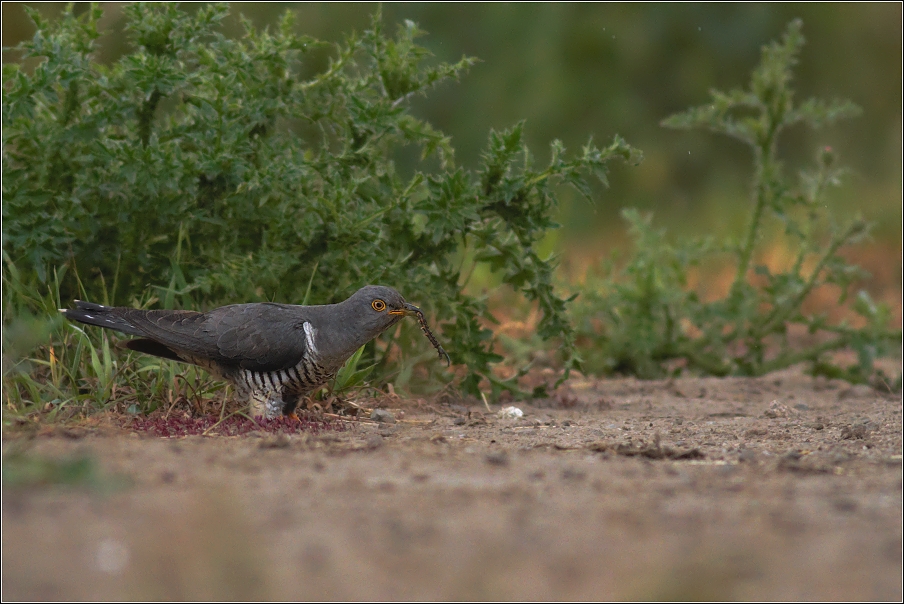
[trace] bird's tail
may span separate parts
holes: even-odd
[[[78,300],[75,300],[76,309],[58,309],[67,319],[114,330],[131,335],[141,336],[147,335],[125,319],[117,314],[115,308]]]

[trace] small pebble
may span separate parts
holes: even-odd
[[[261,440],[259,447],[262,449],[277,449],[288,448],[291,443],[289,438],[283,434]]]
[[[508,455],[503,451],[494,451],[486,454],[486,462],[492,465],[503,466],[508,465]]]
[[[801,459],[802,453],[796,450],[790,450],[781,457],[784,459],[790,461],[797,461]]]
[[[374,450],[380,447],[384,444],[384,439],[382,435],[376,434],[371,434],[366,438],[365,445],[366,449],[370,450]]]
[[[866,439],[869,429],[867,425],[861,423],[843,427],[841,433],[841,439],[845,440],[858,439]]]
[[[386,423],[393,424],[397,422],[393,414],[383,409],[374,409],[371,414],[370,419],[374,420],[381,423]]]
[[[751,462],[755,461],[756,457],[756,453],[749,449],[743,448],[745,449],[740,449],[738,457],[738,462]]]
[[[854,512],[857,508],[857,502],[853,500],[845,498],[840,498],[833,501],[833,507],[837,510],[843,512]]]
[[[582,480],[586,477],[586,473],[584,470],[568,466],[562,469],[562,478],[566,480],[572,480],[577,481]]]

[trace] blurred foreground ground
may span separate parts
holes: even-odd
[[[359,421],[317,435],[157,438],[112,426],[51,428],[28,435],[20,431],[5,435],[3,452],[53,460],[81,454],[97,461],[101,477],[84,488],[6,485],[3,496],[3,600],[232,599],[436,600],[583,599],[901,600],[902,594],[902,407],[900,395],[882,394],[865,387],[818,380],[790,371],[758,379],[680,379],[670,382],[572,380],[553,397],[524,408],[523,419],[502,419],[479,404],[397,402],[394,424]]]

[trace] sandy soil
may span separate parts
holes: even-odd
[[[12,432],[4,437],[4,454],[61,460],[80,455],[96,460],[101,474],[88,486],[5,486],[2,505],[3,600],[232,599],[466,599],[637,599],[902,600],[902,398],[788,372],[761,379],[680,379],[668,383],[631,380],[572,381],[552,399],[521,406],[525,417],[505,420],[478,404],[389,409],[396,423],[361,421],[319,435],[159,438],[110,429],[46,430],[31,438]]]

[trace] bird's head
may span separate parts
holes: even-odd
[[[413,316],[417,318],[423,331],[442,357],[450,363],[448,355],[442,348],[427,326],[423,313],[418,307],[406,302],[404,298],[397,290],[387,286],[369,285],[362,288],[341,304],[346,307],[344,315],[355,326],[349,325],[343,327],[352,328],[364,339],[362,345],[395,324],[406,316]]]

